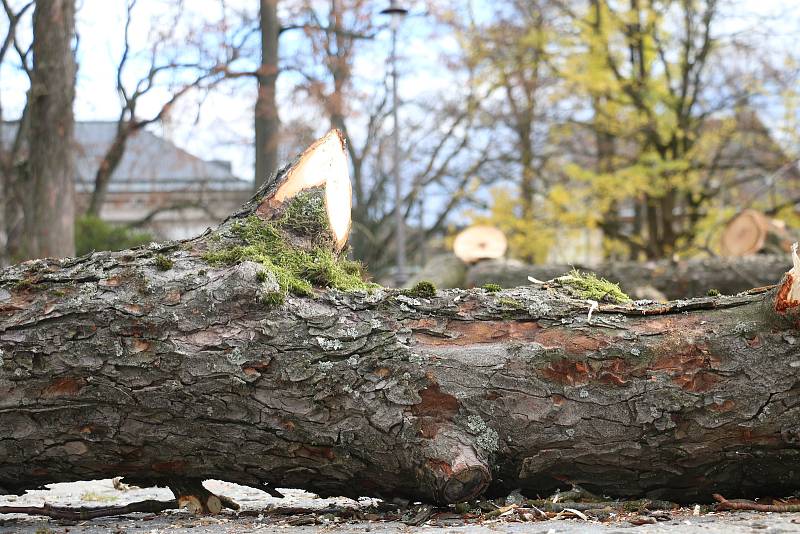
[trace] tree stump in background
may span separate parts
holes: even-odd
[[[748,209],[743,211],[731,220],[726,226],[721,236],[721,244],[723,255],[731,257],[742,257],[760,253],[775,254],[788,252],[793,241],[783,222],[769,217],[755,210]]]
[[[505,236],[502,231],[492,226],[476,225],[468,228],[459,233],[454,240],[453,247],[454,254],[465,263],[469,264],[486,259],[495,259],[503,257],[507,249],[507,241]]]

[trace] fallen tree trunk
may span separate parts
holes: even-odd
[[[608,262],[594,267],[562,264],[528,265],[520,262],[504,260],[484,261],[468,268],[460,287],[479,287],[487,283],[496,283],[506,288],[527,284],[529,275],[540,280],[548,280],[570,271],[574,267],[584,271],[596,273],[604,278],[618,282],[623,289],[632,295],[646,296],[649,288],[653,288],[669,299],[679,299],[706,295],[709,290],[715,290],[723,294],[734,294],[751,288],[773,284],[781,278],[786,269],[786,256],[768,255],[759,255],[741,258],[707,258],[678,261],[624,262]]]
[[[423,286],[412,292],[357,286],[347,265],[321,252],[340,248],[339,239],[312,240],[301,224],[317,221],[317,215],[290,203],[276,209],[270,186],[217,230],[190,241],[72,259],[31,261],[0,272],[0,493],[21,491],[53,482],[120,476],[133,483],[169,485],[176,493],[200,493],[198,482],[211,477],[261,488],[297,487],[324,495],[402,497],[446,503],[470,499],[485,491],[498,495],[517,488],[532,496],[574,483],[608,496],[643,496],[681,501],[710,499],[713,491],[733,497],[788,493],[800,487],[800,356],[797,349],[799,296],[792,273],[780,286],[731,297],[710,297],[666,304],[602,303],[596,311],[575,287],[554,283],[490,293],[479,289],[435,293]],[[297,259],[281,246],[294,243],[305,255]]]

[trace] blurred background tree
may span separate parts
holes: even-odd
[[[397,229],[392,215],[398,202],[405,222],[409,263],[419,266],[457,230],[475,221],[497,225],[508,236],[510,256],[528,262],[596,262],[606,259],[646,259],[719,254],[718,234],[730,218],[747,206],[797,225],[800,196],[798,83],[800,59],[792,41],[800,22],[790,3],[773,0],[769,8],[752,0],[496,0],[400,2],[410,12],[398,30],[400,197],[394,189],[388,18],[378,12],[389,5],[365,0],[291,0],[229,1],[129,0],[118,5],[88,0],[80,4],[70,50],[78,64],[75,105],[76,138],[58,128],[60,143],[75,159],[57,168],[74,175],[79,250],[124,247],[148,234],[154,239],[186,237],[219,220],[281,164],[331,126],[347,135],[354,191],[352,255],[381,277],[392,270]],[[28,74],[36,67],[34,13],[40,1],[3,0],[5,15],[0,51],[1,155],[3,225],[0,229],[0,261],[21,260],[20,237],[46,224],[28,216],[35,202],[25,168],[43,168],[40,148],[42,116],[31,112]],[[56,172],[36,171],[54,188],[69,194]],[[69,78],[55,70],[47,71],[64,82],[58,92],[68,98]]]

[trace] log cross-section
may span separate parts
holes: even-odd
[[[288,294],[283,302],[263,302],[264,265],[246,257],[230,264],[209,264],[207,251],[232,237],[224,233],[241,215],[218,230],[190,241],[73,259],[31,261],[0,272],[0,493],[19,492],[53,482],[121,476],[132,482],[171,485],[213,478],[259,487],[303,488],[324,495],[399,497],[447,503],[519,489],[532,496],[575,484],[608,496],[640,496],[678,500],[709,500],[715,492],[734,498],[788,493],[800,487],[800,340],[794,270],[779,286],[728,297],[710,297],[668,303],[603,304],[589,317],[590,303],[554,283],[490,292],[481,289],[422,292],[374,289],[347,291],[317,287],[307,296]]]

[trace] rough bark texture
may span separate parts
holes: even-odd
[[[681,500],[709,499],[714,491],[733,497],[790,492],[800,486],[800,356],[796,348],[800,290],[790,273],[782,285],[732,296],[663,303],[596,304],[562,281],[494,292],[478,289],[441,292],[423,284],[411,291],[377,289],[359,279],[353,265],[339,256],[340,244],[325,220],[342,207],[327,195],[348,188],[341,135],[332,132],[265,183],[252,199],[218,228],[192,240],[62,260],[35,260],[0,271],[0,492],[18,492],[52,482],[121,476],[134,483],[168,485],[182,502],[203,513],[217,510],[226,503],[202,488],[202,479],[216,478],[263,488],[299,487],[324,495],[402,497],[448,503],[520,488],[530,496],[573,483],[610,496],[643,496]],[[800,259],[796,258],[792,274],[800,276]]]
[[[751,288],[775,284],[787,269],[787,255],[777,256],[755,256],[743,258],[711,258],[674,262],[670,261],[634,262],[609,262],[595,267],[573,266],[581,270],[594,272],[603,277],[619,283],[624,290],[633,295],[644,288],[652,287],[672,299],[705,296],[710,289],[715,289],[724,294],[734,294]],[[468,268],[462,287],[479,287],[486,283],[496,283],[504,287],[511,287],[528,284],[528,275],[540,280],[549,280],[572,270],[573,265],[561,264],[529,265],[514,261],[499,260],[482,262]]]
[[[24,258],[34,258],[52,256],[60,257],[74,255],[74,159],[72,155],[74,148],[74,119],[72,107],[75,91],[76,64],[73,49],[75,5],[73,0],[48,0],[36,2],[33,17],[33,67],[29,100],[30,113],[28,193],[26,197]]]
[[[51,482],[124,475],[133,481],[176,485],[174,480],[216,478],[255,486],[300,487],[325,495],[406,497],[447,502],[466,499],[486,489],[497,494],[521,487],[528,494],[544,493],[573,482],[610,496],[640,495],[681,500],[708,499],[715,490],[728,496],[779,495],[800,488],[800,373],[795,306],[774,290],[657,305],[603,305],[588,321],[588,304],[557,287],[526,287],[491,294],[482,290],[453,290],[426,297],[380,290],[372,294],[323,291],[270,308],[259,302],[258,265],[248,262],[217,270],[202,260],[209,235],[191,241],[116,253],[97,253],[77,259],[33,261],[2,271],[0,284],[0,492],[17,492]],[[170,269],[161,270],[159,254],[174,261]]]

